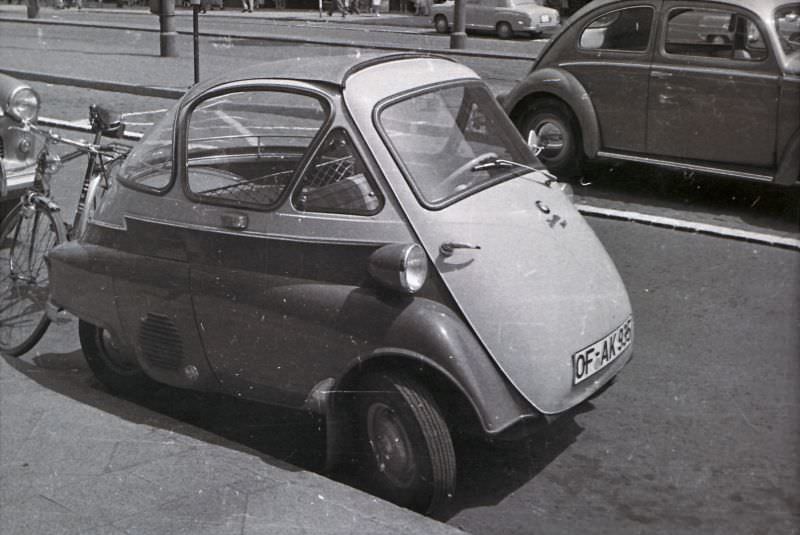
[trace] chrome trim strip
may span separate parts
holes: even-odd
[[[678,73],[701,74],[712,76],[727,77],[746,78],[772,81],[777,83],[780,78],[778,74],[757,73],[750,71],[744,71],[740,69],[702,66],[659,64],[653,63],[652,68],[653,71],[667,71],[673,73]]]
[[[597,157],[602,158],[610,158],[641,163],[652,164],[684,170],[688,170],[710,174],[732,177],[742,178],[750,180],[772,182],[774,178],[770,175],[739,171],[696,164],[675,162],[675,161],[617,153],[606,151],[597,151]]]
[[[583,66],[602,67],[613,67],[618,68],[622,67],[627,68],[650,69],[650,64],[646,63],[637,63],[621,61],[572,61],[570,62],[559,63],[559,67],[579,67]]]

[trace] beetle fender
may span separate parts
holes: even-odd
[[[517,86],[507,95],[502,98],[503,105],[515,125],[522,118],[534,99],[550,96],[558,98],[566,103],[576,116],[580,126],[585,154],[590,158],[594,157],[600,148],[600,132],[598,120],[589,94],[575,76],[565,70],[557,68],[546,68],[531,72],[523,82]]]
[[[787,144],[778,166],[778,170],[776,174],[774,182],[780,185],[791,185],[800,182],[800,129],[792,137]]]

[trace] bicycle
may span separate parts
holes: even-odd
[[[49,300],[49,278],[46,257],[48,251],[63,242],[81,237],[109,185],[109,168],[125,157],[130,150],[130,146],[122,143],[101,144],[103,137],[123,138],[125,125],[109,111],[97,106],[90,106],[90,122],[93,141],[89,142],[64,137],[31,122],[20,126],[44,139],[44,145],[38,157],[34,182],[0,224],[0,351],[10,356],[18,356],[28,351],[41,339],[52,321]],[[64,223],[60,208],[51,195],[51,179],[63,164],[87,154],[87,163],[76,211],[72,224]],[[76,149],[64,155],[57,154],[51,149],[56,143],[70,146]]]

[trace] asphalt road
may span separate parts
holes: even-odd
[[[620,270],[633,304],[636,321],[636,356],[612,387],[535,438],[512,445],[473,443],[460,445],[459,492],[440,519],[474,534],[649,533],[663,534],[752,533],[800,533],[800,252],[617,221],[588,218]],[[613,202],[688,219],[705,218],[732,225],[744,221],[767,232],[798,234],[796,193],[673,174],[665,176],[633,167],[599,169],[584,194],[592,200]],[[318,469],[320,446],[315,422],[229,400],[167,391],[144,403],[151,409],[306,468]],[[9,38],[30,30],[0,25],[0,57],[22,62],[38,52],[59,58],[81,57],[87,45],[101,51],[97,62],[128,51],[135,32],[112,40],[95,31],[90,46],[68,32],[49,30],[6,47]],[[172,101],[40,85],[47,115],[69,120],[82,119],[89,102],[98,100],[135,113],[128,118],[146,122]],[[71,388],[77,391],[98,388],[79,357],[75,323],[55,327],[25,360],[58,374],[68,367]],[[284,54],[302,55],[324,53],[319,47],[215,47],[206,41],[204,50],[217,61],[235,63]],[[77,192],[68,180],[60,180],[58,193],[68,206]],[[230,424],[231,414],[245,414],[245,427]]]

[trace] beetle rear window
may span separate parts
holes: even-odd
[[[533,166],[541,166],[486,87],[482,84],[465,83],[438,87],[421,93],[417,93],[389,104],[379,112],[379,126],[416,193],[426,206],[433,208],[441,206],[499,181],[529,172],[518,166],[491,165],[499,160],[511,161]]]
[[[196,107],[189,118],[187,138],[187,162],[188,184],[190,192],[210,202],[261,207],[271,205],[277,201],[297,171],[314,139],[327,119],[328,113],[322,101],[310,95],[280,91],[254,91],[230,93],[207,99]]]
[[[649,7],[634,7],[611,12],[595,19],[584,29],[579,40],[580,48],[591,50],[599,50],[646,51],[650,38],[653,15],[653,9]]]

